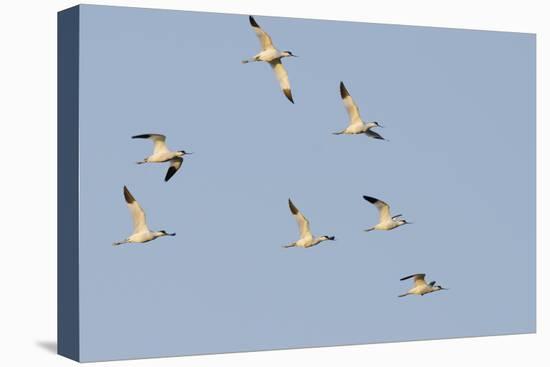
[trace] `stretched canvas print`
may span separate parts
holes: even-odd
[[[526,34],[228,14],[82,5],[59,12],[59,137],[58,353],[79,361],[93,361],[388,342],[535,332],[535,34]]]

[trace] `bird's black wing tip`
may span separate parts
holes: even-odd
[[[127,203],[130,204],[134,202],[135,200],[135,199],[129,191],[127,187],[125,186],[124,185],[123,192],[124,196]]]
[[[373,204],[379,200],[377,199],[376,198],[365,195],[363,195],[363,199]]]
[[[150,138],[152,134],[139,134],[141,135],[136,135],[131,137],[132,139],[141,138]]]
[[[289,197],[288,201],[289,207],[291,211],[292,214],[295,215],[299,212],[295,205],[293,203]]]
[[[412,278],[413,278],[417,276],[424,276],[425,278],[425,274],[423,273],[417,273],[407,276],[404,277],[399,280],[402,281]]]
[[[349,93],[343,82],[341,80],[340,85],[340,90],[341,98],[343,99],[349,96]]]
[[[294,104],[295,103],[293,99],[292,93],[290,89],[284,89],[283,92],[284,94],[290,102]]]
[[[173,177],[177,170],[175,167],[171,166],[170,166],[166,174],[165,179],[164,181],[167,182]]]
[[[260,28],[260,27],[253,17],[254,16],[249,15],[249,21],[252,27]]]

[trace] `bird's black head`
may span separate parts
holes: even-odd
[[[184,151],[184,150],[178,151],[183,154],[181,155],[187,155],[192,154],[192,153]]]
[[[325,235],[324,237],[328,240],[334,241],[335,240],[335,236],[329,236]]]
[[[160,230],[157,232],[161,233],[166,236],[174,236],[177,234],[173,233],[169,233],[165,230]]]
[[[298,57],[291,52],[292,51],[285,50],[287,51],[282,51],[287,54],[289,55],[287,56]]]

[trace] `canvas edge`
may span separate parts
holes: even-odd
[[[57,12],[57,114],[58,118],[57,129],[57,224],[57,354],[78,361],[80,360],[79,295],[79,155],[78,145],[79,91],[79,39],[80,7],[76,6]]]

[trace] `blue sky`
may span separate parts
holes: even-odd
[[[259,45],[246,16],[108,7],[83,6],[81,14],[80,149],[81,356],[85,360],[190,354],[533,332],[535,326],[535,36],[529,34],[489,32],[255,16],[280,49],[292,51],[300,57],[285,60],[296,105],[286,101],[269,66],[261,63],[242,65],[239,61],[258,53]],[[135,165],[150,153],[151,142],[129,139],[133,135],[152,132],[167,134],[170,148],[195,152],[168,184],[163,181],[166,165]],[[177,232],[177,236],[159,239],[145,246],[110,246],[131,233],[131,221],[121,193],[125,184],[147,212],[150,228]],[[389,143],[360,136],[333,136],[348,123],[337,86],[342,79],[367,120],[376,120],[387,128],[379,130]],[[333,235],[338,239],[307,250],[280,248],[299,236],[286,202],[289,196],[309,219],[314,233]],[[377,222],[377,210],[360,197],[366,194],[383,199],[415,224],[387,232],[362,232]],[[420,271],[452,290],[421,297],[396,298],[411,286],[398,278]]]

